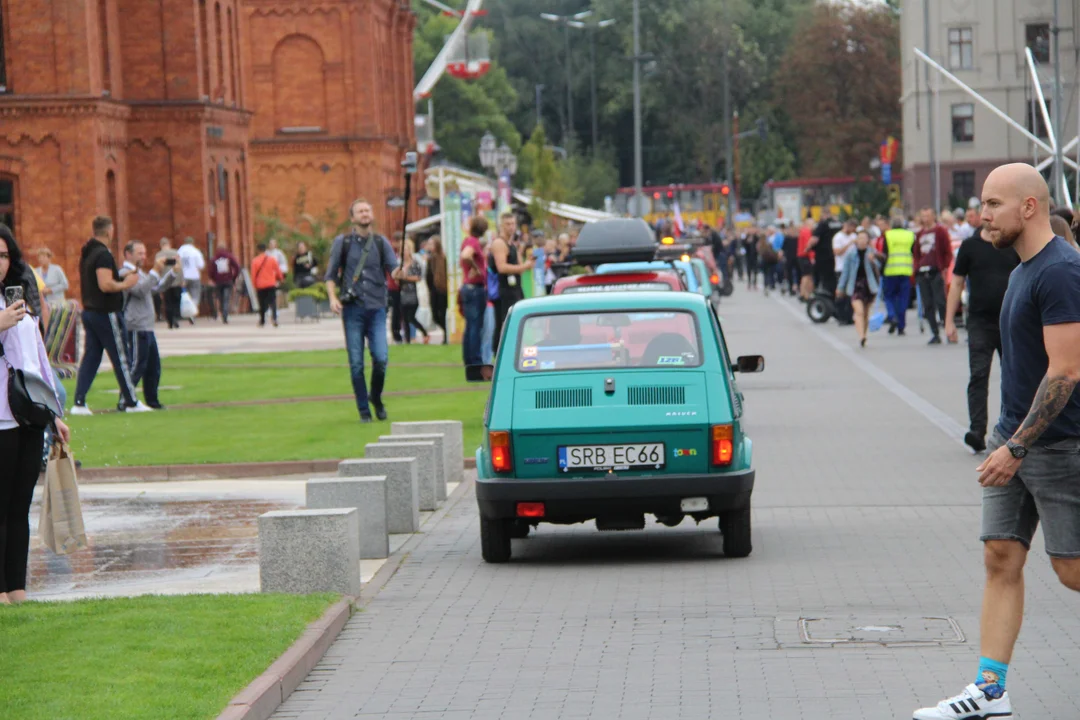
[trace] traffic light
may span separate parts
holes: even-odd
[[[673,191],[668,190],[667,195],[668,199],[673,199],[674,195]]]
[[[729,184],[723,184],[720,188],[720,194],[726,197],[730,195],[731,190]]]

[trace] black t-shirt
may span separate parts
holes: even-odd
[[[90,239],[84,246],[81,257],[80,272],[82,302],[84,309],[109,313],[123,311],[123,292],[106,293],[102,291],[99,285],[96,270],[101,269],[109,269],[115,281],[120,281],[115,260],[111,252],[103,243],[95,239]]]
[[[813,249],[817,263],[831,265],[835,262],[832,242],[835,235],[843,229],[843,223],[836,219],[831,218],[821,220],[814,230],[813,235],[817,237],[818,241]]]
[[[798,236],[789,233],[785,233],[782,248],[786,261],[790,262],[794,262],[796,258],[798,249]]]
[[[1080,322],[1080,253],[1060,237],[1055,237],[1043,250],[1013,271],[1002,306],[1000,324],[1002,340],[1001,388],[1002,400],[1001,412],[997,429],[1006,439],[1012,436],[1028,414],[1038,389],[1047,372],[1049,363],[1042,330],[1047,326]],[[1080,390],[1075,390],[1063,410],[1038,440],[1040,445],[1071,438],[1080,438]]]
[[[1002,304],[1009,282],[1010,275],[1020,262],[1015,250],[1011,248],[1000,250],[994,247],[992,243],[981,239],[977,234],[963,241],[958,252],[953,271],[955,275],[965,277],[969,291],[968,313],[970,317],[994,323],[999,323]]]

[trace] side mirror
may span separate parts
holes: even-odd
[[[465,367],[466,382],[491,382],[494,372],[494,365],[469,365]]]
[[[764,371],[765,367],[765,360],[763,356],[759,355],[751,355],[747,356],[741,356],[737,358],[736,362],[732,364],[731,369],[734,372],[747,373],[759,373]]]

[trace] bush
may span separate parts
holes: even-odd
[[[296,298],[301,297],[311,297],[317,302],[324,302],[328,301],[329,297],[324,283],[317,283],[306,288],[294,288],[288,291],[287,297],[290,302],[295,302]]]

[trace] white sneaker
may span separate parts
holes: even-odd
[[[79,416],[91,416],[93,413],[87,406],[83,405],[75,405],[69,410],[69,414]]]
[[[974,684],[969,684],[961,694],[942,701],[935,707],[920,709],[914,712],[913,720],[987,720],[1013,717],[1010,700],[1007,692],[997,699],[988,697]]]
[[[130,413],[149,412],[153,412],[153,409],[146,405],[141,401],[137,401],[134,406],[129,406],[125,408],[124,412]]]

